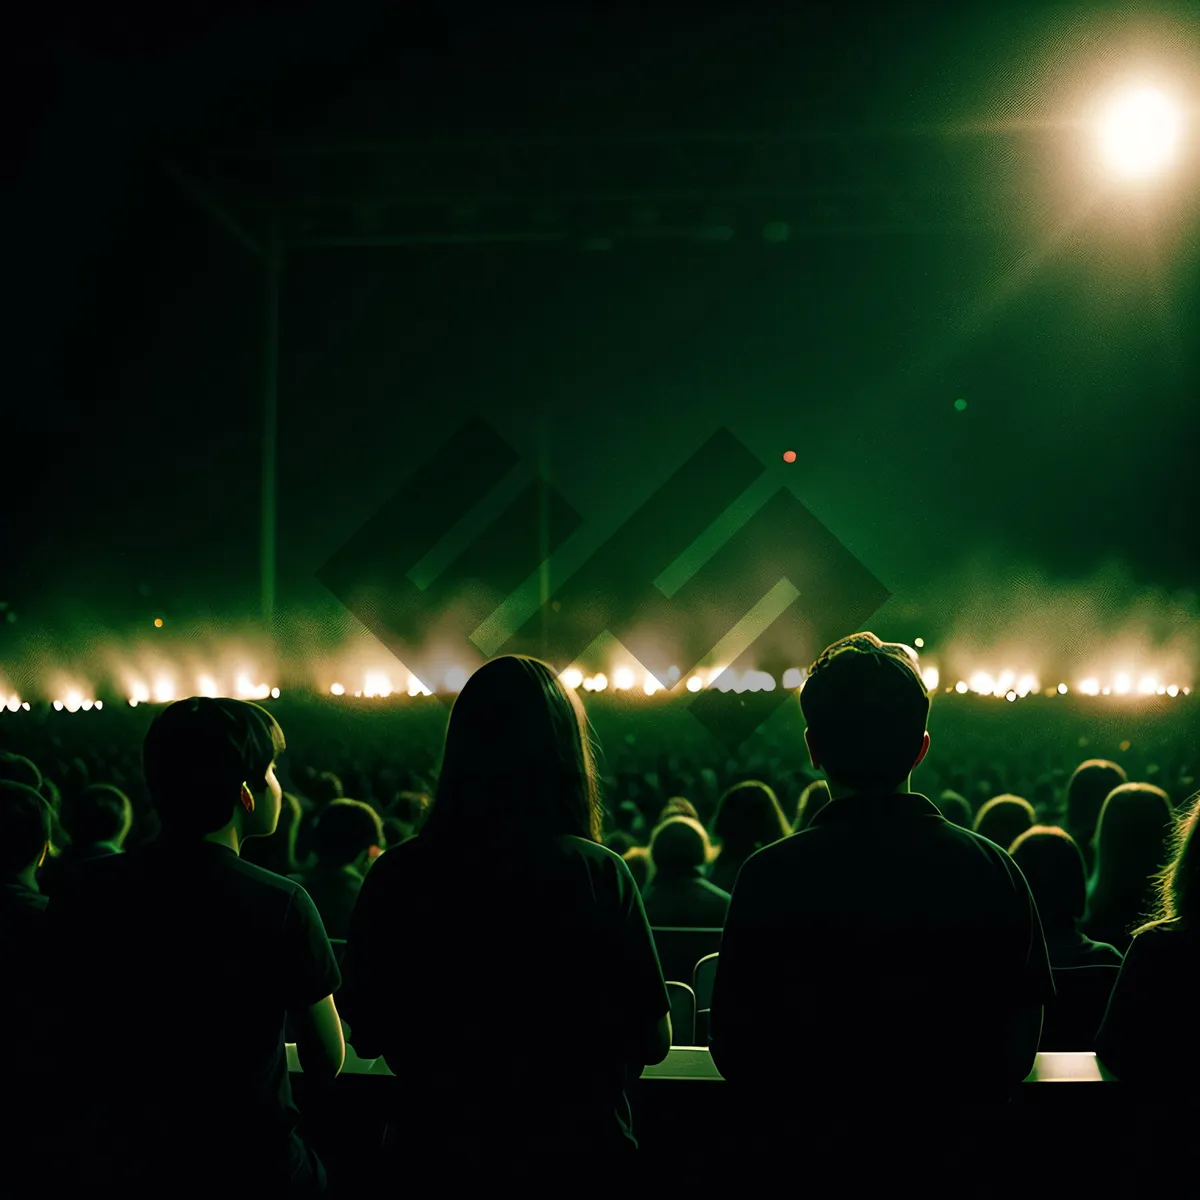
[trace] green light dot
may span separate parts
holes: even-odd
[[[967,406],[967,400],[960,398],[955,400],[954,405],[955,409],[960,412],[964,411]]]

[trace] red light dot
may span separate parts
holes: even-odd
[[[791,463],[795,461],[797,456],[795,450],[788,450],[783,453],[783,458],[785,462]]]

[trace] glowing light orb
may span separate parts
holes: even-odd
[[[792,463],[796,461],[797,455],[794,450],[788,450],[783,453],[783,460],[788,463]]]
[[[1128,180],[1145,179],[1159,174],[1174,158],[1181,134],[1183,119],[1179,107],[1162,92],[1154,88],[1142,87],[1123,92],[1111,101],[1100,120],[1099,135],[1101,155],[1112,173]]]

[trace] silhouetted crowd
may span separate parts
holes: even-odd
[[[546,1164],[585,1163],[593,1184],[624,1179],[639,1144],[628,1095],[645,1067],[666,1061],[672,1044],[707,1045],[744,1126],[768,1146],[841,1113],[945,1113],[969,1104],[1008,1105],[1041,1052],[1092,1052],[1120,1085],[1174,1107],[1192,1104],[1199,1057],[1188,1011],[1200,980],[1195,736],[1147,732],[1112,756],[1092,757],[1043,728],[1011,742],[929,734],[931,700],[911,650],[862,633],[833,644],[813,664],[800,697],[797,733],[775,725],[737,758],[659,730],[653,709],[600,738],[579,698],[541,661],[509,655],[480,667],[428,737],[395,711],[331,721],[326,712],[195,697],[166,707],[139,729],[129,712],[106,725],[5,722],[0,731],[0,838],[4,872],[3,933],[15,971],[5,992],[11,1146],[45,1188],[313,1193],[331,1185],[292,1095],[285,1043],[293,1043],[306,1078],[332,1085],[351,1046],[359,1059],[384,1059],[397,1082],[377,1165],[381,1182],[424,1166],[426,1180],[545,1179]]]

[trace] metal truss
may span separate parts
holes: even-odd
[[[672,240],[723,242],[746,239],[776,244],[812,237],[908,233],[954,234],[1003,229],[1011,222],[1018,199],[1012,178],[1030,178],[1014,168],[1011,138],[950,136],[933,129],[877,132],[766,133],[470,139],[248,145],[202,150],[169,165],[172,175],[241,240],[260,246],[264,231],[276,222],[284,249],[310,247],[563,242],[598,251],[621,243]]]

